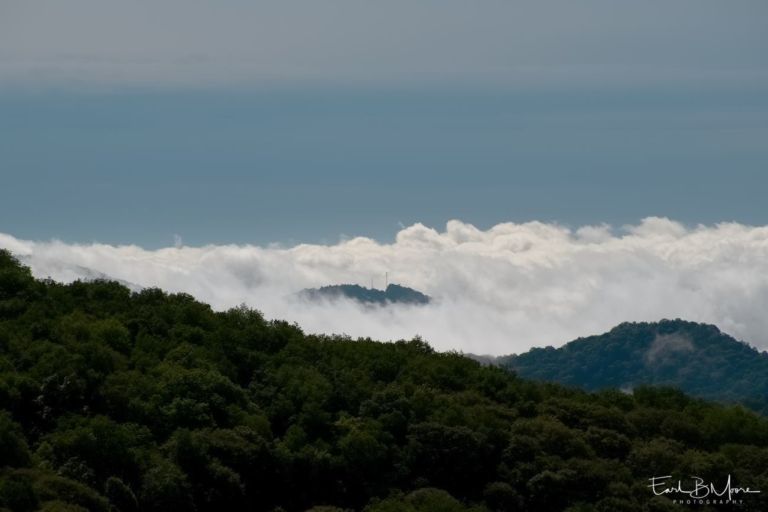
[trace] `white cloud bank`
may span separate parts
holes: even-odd
[[[262,311],[268,317],[296,321],[308,332],[343,333],[386,340],[422,335],[437,349],[499,354],[524,351],[533,346],[560,345],[579,336],[600,333],[621,322],[677,317],[716,324],[723,330],[764,350],[768,343],[768,228],[729,223],[688,228],[669,219],[652,217],[615,231],[608,226],[586,226],[575,230],[539,222],[499,224],[485,231],[459,221],[450,221],[442,232],[418,224],[402,229],[391,245],[360,237],[329,245],[298,245],[290,248],[228,245],[147,250],[137,246],[88,245],[26,241],[0,233],[0,245],[21,257],[37,276],[69,281],[98,272],[133,283],[189,293],[219,309],[245,303]],[[390,281],[413,287],[436,298],[429,306],[392,306],[385,308],[362,308],[349,301],[311,305],[296,299],[293,293],[304,288],[340,283],[383,286],[384,273],[389,271]]]

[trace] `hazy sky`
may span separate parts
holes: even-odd
[[[765,78],[766,6],[765,1],[649,0],[638,2],[607,0],[558,1],[460,0],[389,0],[381,3],[352,0],[299,1],[293,0],[248,1],[144,0],[128,2],[113,0],[81,0],[3,1],[0,5],[0,55],[3,65],[0,75],[6,81],[84,84],[191,86],[287,83],[367,84],[371,85],[456,83],[479,84],[497,83],[539,85],[652,84],[676,82],[743,83]]]
[[[542,220],[577,226],[588,223],[634,223],[649,215],[667,216],[689,224],[734,220],[752,224],[768,223],[763,194],[768,187],[768,4],[764,2],[687,0],[634,2],[600,1],[314,1],[25,1],[0,0],[0,231],[26,238],[133,243],[154,247],[172,244],[175,233],[191,244],[234,242],[337,242],[341,236],[364,235],[390,241],[401,226],[420,222],[439,228],[455,217],[486,228],[503,221]]]

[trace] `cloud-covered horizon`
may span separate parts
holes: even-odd
[[[220,310],[244,303],[263,312],[267,317],[295,321],[308,332],[344,334],[390,340],[421,335],[437,349],[492,354],[520,353],[534,346],[561,345],[580,336],[601,333],[624,321],[654,321],[663,318],[678,318],[715,324],[724,331],[759,348],[768,349],[768,318],[764,313],[768,304],[768,226],[750,226],[734,223],[688,227],[667,218],[649,217],[637,224],[618,228],[602,225],[572,229],[548,222],[502,223],[484,230],[454,219],[441,231],[417,223],[401,229],[392,244],[361,237],[344,240],[332,245],[300,244],[295,246],[213,245],[187,248],[179,239],[174,247],[148,250],[135,245],[77,244],[55,241],[28,241],[0,233],[0,248],[8,249],[30,266],[35,276],[67,282],[102,274],[144,287],[156,286],[172,292],[186,292]],[[362,307],[348,300],[308,304],[294,295],[303,288],[342,283],[382,286],[387,271],[391,282],[415,288],[435,298],[428,306]]]

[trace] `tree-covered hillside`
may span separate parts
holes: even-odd
[[[0,252],[0,509],[18,511],[253,511],[480,512],[525,510],[586,512],[663,511],[682,509],[664,497],[652,497],[648,477],[697,475],[721,483],[729,473],[735,485],[765,491],[745,496],[743,510],[768,511],[768,421],[741,408],[708,404],[669,389],[637,388],[632,396],[614,390],[594,394],[522,380],[499,368],[483,366],[457,354],[439,354],[419,339],[390,343],[306,335],[294,324],[265,320],[258,312],[242,307],[219,313],[183,294],[168,295],[155,288],[134,293],[114,282],[60,284],[36,280],[6,252]]]
[[[696,397],[742,404],[768,415],[768,353],[759,351],[723,333],[715,326],[677,320],[664,320],[656,323],[623,323],[605,334],[576,340],[559,348],[535,348],[521,355],[499,358],[496,362],[506,368],[514,370],[521,377],[548,381],[595,390],[607,388],[630,389],[640,385],[660,385],[676,387]]]

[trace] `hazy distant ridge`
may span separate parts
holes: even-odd
[[[716,326],[678,320],[664,320],[654,323],[623,323],[604,334],[575,340],[557,349],[550,347],[533,349],[525,353],[498,358],[497,363],[514,371],[524,378],[551,381],[592,390],[607,388],[632,389],[641,385],[663,385],[676,387],[694,396],[728,402],[739,402],[765,413],[768,409],[768,353],[759,351],[749,345],[721,332]]]
[[[395,284],[389,284],[385,290],[364,287],[354,284],[340,284],[302,290],[301,296],[310,300],[316,300],[342,298],[352,299],[365,304],[378,304],[385,305],[389,303],[422,304],[427,304],[431,301],[431,297],[411,288]]]

